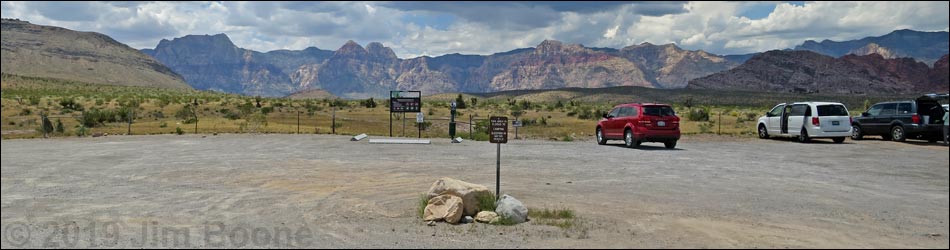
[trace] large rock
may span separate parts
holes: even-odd
[[[427,198],[430,199],[442,195],[452,195],[460,197],[464,206],[463,213],[464,216],[474,216],[478,211],[479,204],[477,197],[480,195],[492,195],[488,188],[482,185],[474,184],[446,177],[443,177],[432,184],[427,193]]]
[[[448,223],[453,224],[457,224],[462,217],[462,199],[453,195],[440,195],[429,200],[427,205],[424,209],[424,213],[423,217],[424,221],[436,221],[443,220]]]
[[[502,196],[497,203],[495,211],[498,215],[504,218],[508,218],[510,220],[515,223],[522,223],[527,221],[528,210],[523,203],[513,197],[506,194]]]
[[[481,211],[476,215],[475,220],[476,222],[485,223],[496,223],[499,218],[498,214],[494,212],[488,211]]]

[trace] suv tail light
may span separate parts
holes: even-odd
[[[815,126],[820,126],[820,122],[818,117],[812,117],[812,124]]]
[[[919,115],[918,114],[914,114],[911,118],[913,123],[915,124],[919,124],[921,120]]]

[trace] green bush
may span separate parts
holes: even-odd
[[[176,127],[176,129],[175,133],[178,135],[183,135],[184,133],[184,132],[180,127]]]
[[[691,121],[709,121],[709,113],[710,113],[708,108],[696,108],[698,109],[693,109],[689,111],[688,115],[688,119]]]
[[[61,121],[60,119],[57,119],[55,127],[55,132],[62,134],[65,133],[65,129],[64,125]]]

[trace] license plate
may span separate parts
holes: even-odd
[[[657,126],[661,127],[665,127],[666,125],[667,124],[663,121],[659,121],[658,123],[657,121]]]
[[[832,125],[835,126],[839,126],[840,124],[840,122],[838,121],[832,121]]]

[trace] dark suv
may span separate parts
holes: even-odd
[[[853,119],[852,139],[859,140],[868,135],[881,135],[885,140],[902,141],[909,139],[923,139],[933,143],[943,138],[942,133],[944,110],[936,97],[932,95],[927,95],[914,100],[906,101],[884,102],[875,104],[860,116]]]
[[[596,128],[597,144],[604,145],[609,140],[624,140],[626,147],[638,147],[643,142],[663,142],[666,148],[674,149],[680,137],[680,120],[670,105],[649,103],[632,103],[616,105],[609,113],[603,115],[604,119],[599,121]]]

